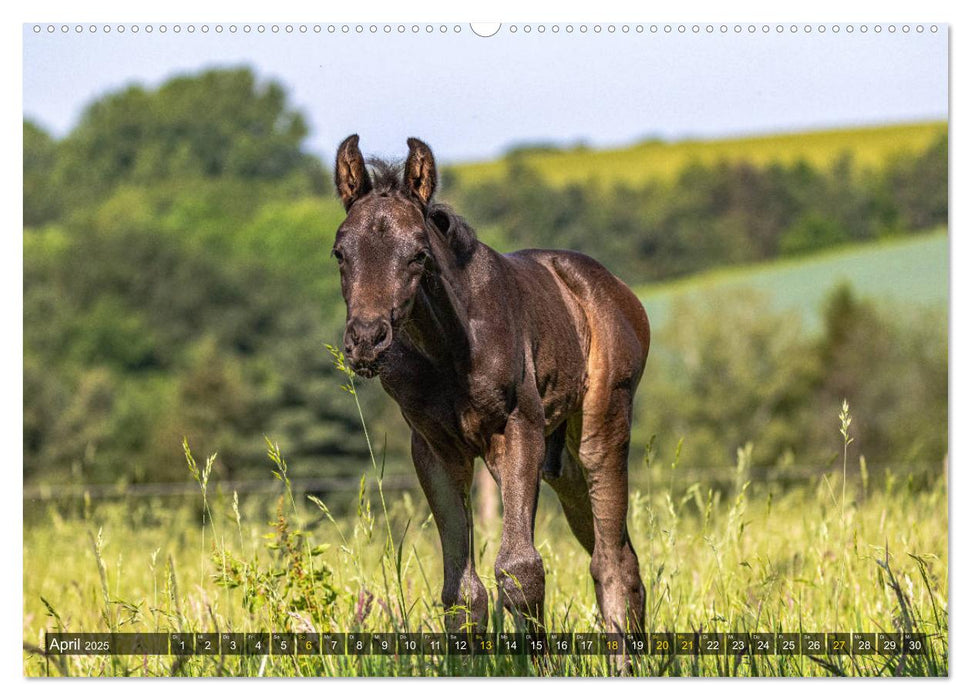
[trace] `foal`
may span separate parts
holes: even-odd
[[[628,457],[633,397],[648,355],[651,330],[644,310],[632,291],[597,262],[577,252],[533,249],[502,255],[479,241],[467,223],[446,206],[432,201],[438,178],[432,152],[422,140],[408,139],[409,153],[402,169],[375,162],[370,173],[358,146],[358,135],[351,135],[338,148],[335,171],[337,190],[347,213],[333,245],[347,311],[343,349],[351,367],[361,377],[377,376],[410,427],[412,459],[439,531],[444,559],[443,601],[448,629],[455,630],[470,622],[483,631],[487,624],[487,594],[475,570],[469,494],[475,458],[481,457],[500,488],[503,511],[502,537],[494,568],[502,604],[523,622],[542,625],[545,581],[543,562],[532,541],[540,480],[545,479],[558,496],[572,532],[588,552],[599,607],[608,631],[643,630],[645,597],[637,559],[626,525],[628,502]]]

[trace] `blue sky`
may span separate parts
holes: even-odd
[[[60,137],[71,129],[85,106],[102,94],[135,82],[154,87],[173,75],[214,67],[251,66],[262,79],[277,79],[287,87],[293,104],[305,114],[311,129],[308,148],[329,160],[338,142],[349,133],[360,132],[365,152],[390,155],[401,154],[408,135],[429,141],[441,161],[490,158],[516,143],[545,141],[611,146],[648,138],[709,137],[948,118],[948,43],[946,26],[936,33],[812,32],[754,33],[707,34],[650,32],[609,33],[547,32],[502,32],[488,39],[475,37],[464,24],[461,33],[390,32],[336,33],[256,33],[207,32],[117,33],[35,32],[24,26],[24,113]]]

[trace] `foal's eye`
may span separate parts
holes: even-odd
[[[339,265],[343,263],[344,259],[344,255],[338,250],[334,250],[333,249],[332,254],[337,261]]]
[[[424,265],[428,257],[427,251],[420,251],[414,255],[410,261],[410,264],[417,267]]]

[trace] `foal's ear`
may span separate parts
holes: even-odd
[[[358,146],[359,137],[356,133],[345,139],[338,148],[335,166],[335,182],[338,193],[346,210],[348,210],[355,201],[369,192],[372,188],[372,184],[366,168],[364,159]]]
[[[417,138],[408,138],[409,153],[404,168],[404,179],[403,186],[405,193],[414,198],[424,207],[428,205],[433,195],[437,185],[437,175],[434,157],[429,146]]]

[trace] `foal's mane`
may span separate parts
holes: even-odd
[[[425,209],[425,221],[438,231],[448,243],[459,267],[464,267],[470,258],[477,244],[477,237],[473,228],[446,203],[432,202]],[[404,192],[403,181],[403,164],[372,157],[367,161],[370,171],[373,193],[387,195]]]
[[[402,183],[403,163],[391,161],[376,157],[372,157],[366,162],[370,169],[370,174],[373,191],[378,194],[388,194],[402,190]]]

